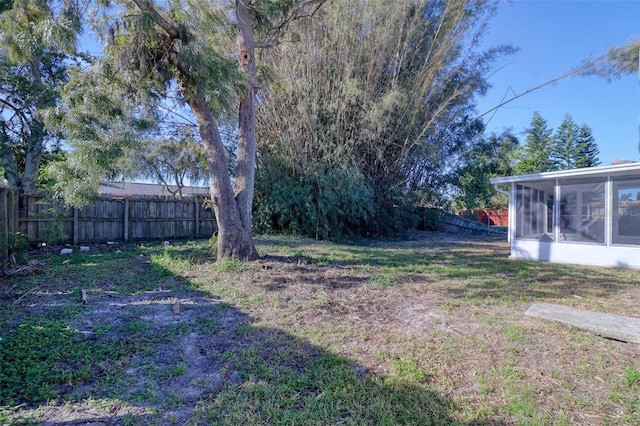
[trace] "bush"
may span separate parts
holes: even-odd
[[[444,214],[443,210],[434,208],[424,208],[418,207],[416,209],[419,214],[420,218],[419,224],[417,227],[418,229],[428,231],[435,231],[440,229],[440,223],[441,219]]]
[[[356,169],[319,163],[306,164],[297,172],[275,157],[262,158],[257,174],[254,213],[254,227],[257,232],[282,232],[303,235],[318,239],[327,239],[348,237],[365,234],[375,212],[372,190],[365,184],[362,174]]]
[[[8,247],[8,251],[12,261],[19,264],[26,263],[26,255],[30,248],[28,240],[22,233],[18,232],[9,235]]]

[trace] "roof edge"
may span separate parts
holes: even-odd
[[[548,180],[560,178],[579,177],[593,176],[615,174],[622,174],[629,171],[640,172],[640,162],[634,162],[632,163],[575,169],[535,173],[534,174],[518,175],[490,178],[490,183],[495,185],[519,182],[542,180]]]

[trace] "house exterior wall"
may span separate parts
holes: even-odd
[[[514,239],[511,243],[511,253],[510,258],[544,261],[567,264],[578,264],[609,267],[616,267],[640,269],[640,246],[609,246],[590,244],[559,243],[530,240],[522,240]]]

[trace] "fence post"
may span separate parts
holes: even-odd
[[[194,200],[195,218],[195,239],[199,239],[199,205],[197,196],[194,196]]]
[[[125,195],[124,202],[124,209],[123,216],[124,214],[123,223],[123,236],[124,242],[128,242],[129,232],[129,200]]]
[[[19,212],[19,196],[18,191],[16,189],[8,191],[9,196],[8,201],[8,228],[10,233],[16,234],[19,230],[19,224],[18,220]]]
[[[0,187],[0,260],[8,259],[9,253],[8,254],[9,242],[9,221],[10,219],[8,215],[7,200],[7,193],[10,189]]]
[[[78,208],[74,207],[73,208],[73,243],[74,245],[78,245],[79,241],[79,225],[78,212]]]

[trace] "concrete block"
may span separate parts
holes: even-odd
[[[632,343],[640,343],[640,318],[622,316],[591,311],[572,308],[555,304],[538,303],[533,305],[526,311],[525,315],[547,319],[556,321],[590,331],[601,336]]]

